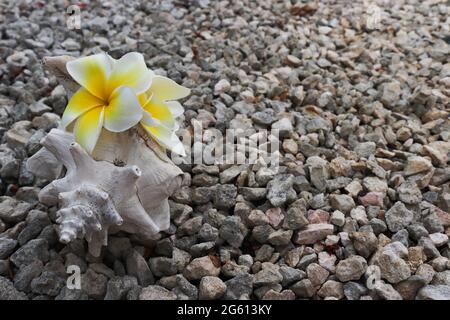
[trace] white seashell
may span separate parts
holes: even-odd
[[[170,160],[162,149],[147,135],[139,124],[125,132],[115,133],[103,129],[91,157],[74,139],[73,134],[59,129],[53,129],[41,141],[43,148],[27,160],[27,168],[36,175],[53,181],[40,191],[39,200],[44,204],[50,206],[58,205],[57,219],[60,242],[67,243],[77,238],[86,238],[89,244],[89,252],[95,256],[99,256],[102,246],[107,244],[108,230],[122,230],[147,239],[161,231],[169,228],[170,216],[168,197],[181,185],[182,171]],[[65,175],[59,179],[63,168],[67,169]],[[58,56],[49,60],[59,63]],[[58,77],[65,77],[63,71]]]

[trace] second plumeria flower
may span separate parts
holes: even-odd
[[[138,97],[144,110],[142,119],[140,123],[150,136],[156,140],[161,146],[183,156],[186,155],[183,144],[176,134],[178,128],[178,124],[175,119],[182,115],[184,110],[180,103],[176,100],[183,98],[190,94],[190,90],[165,77],[155,75],[150,88]]]
[[[91,154],[93,150],[103,127],[112,132],[121,132],[127,130],[138,123],[142,119],[143,110],[137,96],[145,92],[150,88],[154,74],[147,67],[142,55],[134,52],[123,55],[119,60],[115,60],[103,53],[77,59],[67,63],[66,68],[72,77],[81,87],[70,99],[62,117],[62,125],[65,129],[76,120],[74,127],[75,140]]]

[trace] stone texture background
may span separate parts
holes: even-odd
[[[225,1],[82,1],[80,30],[67,29],[65,11],[69,1],[16,1],[0,4],[0,270],[0,299],[450,299],[450,190],[449,185],[450,11],[448,2],[435,0],[383,1]],[[48,181],[39,180],[24,168],[25,160],[40,148],[39,140],[57,124],[67,102],[65,93],[54,77],[43,71],[40,61],[44,56],[66,54],[75,56],[88,55],[103,49],[117,58],[129,51],[142,51],[150,68],[192,89],[192,95],[183,101],[186,109],[182,126],[188,128],[194,118],[202,121],[204,128],[279,129],[281,133],[280,170],[275,175],[262,166],[184,165],[183,187],[171,198],[172,225],[157,241],[144,243],[127,234],[113,234],[99,259],[88,255],[83,240],[64,246],[56,240],[55,209],[37,203],[37,193]],[[79,265],[82,272],[82,290],[72,290],[65,287],[68,265]],[[380,280],[367,283],[379,270]]]

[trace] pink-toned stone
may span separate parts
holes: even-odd
[[[284,216],[281,211],[281,208],[271,208],[266,211],[266,214],[269,220],[269,223],[275,228],[279,227],[284,218]]]
[[[331,215],[327,212],[323,210],[319,209],[315,210],[309,210],[308,213],[308,219],[311,224],[326,223],[328,223],[330,216]]]
[[[324,239],[329,235],[333,234],[333,230],[334,228],[332,224],[320,223],[322,224],[309,224],[305,229],[300,231],[296,234],[294,238],[294,242],[298,244],[313,244]]]
[[[293,291],[289,290],[285,290],[281,292],[278,292],[272,289],[268,291],[267,292],[263,297],[262,300],[295,300],[295,295]]]
[[[429,209],[430,213],[432,213],[436,214],[439,219],[444,227],[446,227],[450,226],[450,213],[445,211],[438,207],[432,204],[427,202],[423,202],[424,206]]]
[[[383,207],[383,204],[384,194],[380,192],[370,192],[368,193],[362,197],[359,197],[359,200],[362,205],[366,207],[370,205],[375,206]]]
[[[450,214],[444,211],[437,207],[435,207],[435,212],[440,220],[444,227],[449,226],[450,226]]]

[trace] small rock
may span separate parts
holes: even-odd
[[[107,277],[92,270],[92,269],[88,268],[88,270],[81,277],[81,286],[83,291],[87,293],[90,298],[97,299],[103,299],[106,293],[107,285],[107,281],[108,281]]]
[[[269,235],[268,240],[269,243],[275,246],[281,246],[288,245],[290,242],[293,234],[293,230],[281,230],[281,229],[275,231]]]
[[[373,142],[362,142],[364,143],[360,143],[355,147],[354,151],[358,154],[359,157],[364,158],[369,158],[370,156],[375,154],[376,146],[377,145]]]
[[[320,297],[325,298],[332,297],[338,299],[338,300],[343,298],[344,297],[343,284],[337,281],[333,280],[327,280],[329,281],[325,282],[317,293]]]
[[[308,224],[304,230],[298,231],[294,238],[294,242],[298,244],[313,244],[324,239],[329,235],[333,234],[334,227],[330,224]]]
[[[315,294],[317,290],[309,279],[304,279],[297,282],[289,288],[296,294],[297,297],[302,298],[310,298]]]
[[[145,286],[154,283],[154,278],[152,273],[148,265],[143,256],[139,254],[135,249],[129,250],[125,260],[127,272],[128,274],[137,278],[140,285]]]
[[[253,290],[253,276],[247,273],[248,274],[242,274],[235,277],[225,282],[227,289],[223,298],[226,300],[237,300],[243,297],[251,295]]]
[[[335,210],[332,214],[330,220],[330,222],[334,225],[339,226],[337,227],[342,227],[345,223],[345,214],[338,210]]]
[[[191,261],[186,267],[183,274],[188,280],[198,280],[206,276],[218,276],[220,272],[220,267],[217,267],[209,256],[203,256],[205,257],[196,258]]]
[[[414,175],[420,173],[429,171],[433,166],[432,165],[431,161],[423,157],[417,156],[409,156],[407,160],[406,165],[404,169],[404,175],[407,176]]]
[[[38,260],[46,263],[49,259],[48,244],[46,240],[42,239],[35,239],[30,241],[16,251],[10,258],[11,262],[18,267],[20,267],[31,264],[33,261]]]
[[[355,204],[354,199],[347,195],[337,195],[333,194],[331,195],[330,196],[330,203],[333,209],[338,210],[344,213],[350,213],[351,209],[355,208]]]
[[[277,176],[266,185],[268,190],[266,196],[272,205],[276,207],[281,207],[289,198],[292,194],[295,198],[295,192],[292,188],[294,180],[292,175],[282,174]]]
[[[122,300],[126,299],[128,292],[133,289],[138,287],[138,282],[135,277],[129,276],[119,277],[115,276],[110,279],[107,284],[106,294],[104,300]]]
[[[367,262],[363,257],[354,255],[348,258],[340,261],[337,265],[336,270],[336,275],[339,280],[343,282],[354,280],[359,280],[366,271],[367,267]]]
[[[40,276],[32,280],[30,286],[33,293],[40,294],[44,294],[50,296],[57,296],[66,283],[65,280],[58,275],[54,272],[50,271],[43,271]]]
[[[18,244],[18,241],[14,240],[15,239],[4,238],[0,238],[0,259],[3,259],[1,260],[8,258],[14,251],[14,250]]]
[[[197,216],[186,221],[178,228],[177,232],[181,235],[193,235],[197,233],[200,229],[202,225],[203,220],[203,216]]]
[[[379,256],[375,263],[375,264],[379,266],[381,271],[381,277],[391,283],[395,284],[401,281],[405,280],[411,276],[411,272],[409,267],[406,262],[402,259],[395,253],[389,250],[384,250]]]
[[[221,298],[227,290],[227,286],[225,284],[220,278],[212,276],[206,276],[201,279],[199,287],[199,300],[216,300]]]
[[[400,185],[397,190],[399,198],[403,203],[410,204],[417,204],[421,202],[422,200],[422,194],[420,190],[415,182],[406,181]]]
[[[222,209],[226,210],[231,208],[236,204],[237,189],[234,185],[226,184],[222,185],[218,185],[216,186],[216,190],[213,196],[213,200],[214,204],[217,209]]]
[[[228,242],[232,246],[236,248],[240,247],[245,237],[247,230],[241,222],[241,218],[237,216],[228,216],[224,221],[221,226],[219,231],[220,237]]]
[[[0,277],[0,300],[28,300],[27,296],[23,293],[19,291],[14,287],[12,282],[8,279],[4,277]]]
[[[434,277],[436,273],[431,265],[427,264],[420,264],[417,268],[415,275],[419,276],[424,279],[424,280],[426,284],[430,284]]]
[[[385,213],[386,222],[390,231],[396,232],[402,229],[410,224],[414,218],[414,214],[409,210],[405,206],[402,202],[398,201]]]
[[[434,234],[430,234],[429,237],[433,243],[436,247],[440,247],[448,243],[449,238],[446,234],[440,233],[432,233]]]
[[[349,300],[359,300],[361,296],[365,295],[366,294],[368,290],[366,287],[359,283],[355,282],[349,282],[344,284],[343,288],[345,297]]]
[[[418,290],[419,290],[424,286],[426,285],[426,281],[422,277],[417,275],[413,275],[407,279],[398,283],[394,286],[395,290],[401,295],[404,300],[414,300],[417,294]]]
[[[0,219],[8,223],[16,223],[25,219],[26,216],[32,205],[28,203],[22,201],[18,201],[10,197],[2,196],[0,199]]]
[[[272,127],[272,130],[279,130],[279,133],[280,137],[285,137],[289,135],[294,129],[292,124],[290,120],[287,118],[285,117],[273,123],[271,127]]]
[[[273,284],[280,283],[283,279],[283,278],[278,269],[275,265],[270,264],[270,266],[268,265],[263,264],[263,269],[257,273],[255,274],[253,284],[256,286],[272,285]]]
[[[387,192],[388,188],[387,182],[384,180],[377,177],[367,177],[363,179],[363,186],[370,192],[376,192],[384,194]]]
[[[329,275],[329,272],[318,264],[316,263],[310,263],[306,269],[307,274],[308,278],[314,286],[319,286],[323,284],[327,279]]]
[[[359,198],[360,203],[365,207],[372,206],[384,207],[383,201],[384,197],[384,194],[380,192],[368,192],[367,194]]]
[[[278,292],[272,289],[270,289],[270,290],[266,292],[262,298],[262,300],[295,300],[295,295],[293,291],[289,290],[283,290],[282,292]]]
[[[108,240],[108,251],[112,253],[115,258],[125,258],[128,252],[132,247],[129,238],[123,237],[114,237],[110,236]]]
[[[450,286],[450,270],[446,270],[441,272],[436,273],[431,283],[431,284],[436,285],[446,285]]]
[[[38,236],[45,227],[51,224],[50,220],[47,213],[39,210],[31,210],[28,215],[26,219],[27,225],[21,232],[18,237],[18,240],[21,245]]]
[[[150,269],[153,275],[157,277],[168,276],[173,275],[177,273],[177,268],[172,258],[164,257],[154,257],[149,259],[149,263]]]
[[[416,299],[419,300],[450,300],[450,286],[446,285],[428,285],[424,287],[418,292]]]
[[[222,93],[228,92],[230,90],[231,86],[228,80],[224,79],[221,79],[214,87],[214,93],[215,95],[219,95]]]
[[[151,285],[142,289],[141,293],[139,295],[139,300],[177,300],[177,298],[176,294],[170,291],[163,287],[156,285]]]
[[[392,82],[384,84],[383,89],[382,97],[381,98],[381,102],[388,108],[392,107],[399,99],[400,98],[401,90],[400,84],[397,82]]]
[[[362,232],[351,232],[350,237],[353,241],[353,245],[357,253],[367,259],[376,250],[378,246],[378,240],[374,233],[372,232],[360,231]]]
[[[20,291],[29,292],[31,289],[30,285],[32,280],[40,275],[43,269],[43,263],[37,260],[32,262],[32,263],[21,268],[19,270],[14,277],[14,287]]]
[[[308,213],[308,217],[309,223],[313,224],[324,223],[328,223],[330,214],[324,210],[318,209],[313,211],[310,210]]]
[[[303,206],[291,206],[287,211],[284,216],[284,220],[283,227],[290,230],[295,230],[300,229],[304,227],[309,223],[306,217],[305,218],[306,208]]]
[[[286,266],[281,266],[279,270],[279,271],[283,278],[282,283],[281,283],[283,287],[285,287],[304,278],[306,276],[304,271],[298,270],[298,269]]]
[[[374,288],[377,295],[381,298],[385,300],[403,300],[401,295],[395,290],[391,284],[387,284],[383,282],[380,281],[376,283]]]

